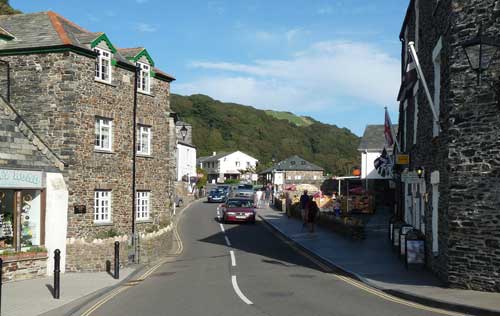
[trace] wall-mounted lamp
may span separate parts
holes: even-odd
[[[423,167],[418,167],[416,170],[416,172],[419,178],[421,178],[423,175],[424,171]]]
[[[499,51],[500,45],[500,41],[483,35],[482,29],[482,25],[480,25],[477,35],[472,39],[465,42],[461,45],[465,52],[470,66],[477,74],[477,84],[480,85],[482,78],[482,73],[489,68],[493,60]],[[500,109],[500,81],[494,78],[491,82],[488,83],[495,93],[497,100],[497,105]]]
[[[188,130],[184,124],[180,130],[181,135],[183,140],[185,140],[185,139],[187,135]]]

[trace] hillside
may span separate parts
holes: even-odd
[[[198,149],[198,156],[209,155],[213,152],[240,150],[256,157],[261,163],[260,167],[269,166],[273,155],[280,160],[296,154],[325,168],[327,172],[339,175],[343,175],[349,172],[353,166],[359,165],[359,155],[356,149],[359,143],[359,138],[347,129],[322,123],[312,120],[310,125],[299,126],[286,120],[276,118],[252,107],[231,103],[224,103],[203,95],[182,96],[173,94],[171,100],[171,108],[179,114],[181,119],[193,125],[193,141]]]
[[[0,15],[6,15],[17,14],[21,13],[21,11],[13,9],[10,5],[9,2],[9,0],[0,0]]]
[[[286,120],[298,126],[308,126],[314,123],[314,120],[310,118],[301,116],[298,116],[292,113],[288,112],[265,110],[265,113],[278,119]]]

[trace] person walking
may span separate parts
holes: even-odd
[[[308,222],[310,226],[310,232],[313,233],[314,231],[314,225],[319,212],[320,211],[318,206],[316,202],[311,198],[309,203],[308,218]]]
[[[256,201],[255,202],[257,208],[260,208],[261,206],[262,201],[262,197],[263,193],[261,189],[259,189],[256,191],[255,198]]]
[[[308,219],[307,215],[308,205],[310,198],[307,190],[304,190],[302,196],[301,194],[300,200],[301,214],[303,222],[303,226],[304,228],[307,224],[307,219]]]

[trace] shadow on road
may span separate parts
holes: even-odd
[[[256,224],[245,223],[243,224],[225,224],[225,230],[233,249],[260,256],[260,261],[266,265],[279,265],[285,267],[301,266],[320,271],[323,271],[318,266],[295,251],[278,238],[258,221]],[[219,232],[198,241],[225,246],[226,243],[223,232]],[[213,220],[217,221],[217,217]]]

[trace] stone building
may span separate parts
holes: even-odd
[[[105,269],[105,260],[111,259],[113,239],[122,240],[122,261],[126,262],[131,247],[130,258],[137,258],[137,248],[127,246],[127,242],[136,246],[139,236],[151,243],[155,243],[146,234],[160,230],[165,231],[169,221],[175,168],[175,123],[169,106],[170,84],[174,78],[155,67],[154,60],[145,48],[119,48],[102,32],[90,32],[52,11],[39,13],[0,16],[0,33],[5,34],[0,36],[0,57],[9,67],[9,76],[1,82],[7,82],[11,105],[22,119],[59,160],[63,161],[66,167],[61,171],[69,192],[67,212],[66,256],[66,269],[72,271]],[[16,156],[4,161],[0,168],[17,168]],[[131,243],[133,234],[137,242]]]
[[[324,169],[296,155],[295,155],[277,163],[271,167],[261,172],[260,175],[268,182],[272,183],[277,191],[283,189],[283,186],[297,184],[313,184],[319,187],[324,179]]]
[[[500,150],[498,144],[500,127],[499,96],[489,84],[498,86],[497,76],[500,69],[500,55],[493,56],[492,64],[481,72],[482,81],[478,82],[478,74],[471,66],[463,44],[477,36],[481,24],[484,35],[495,38],[498,45],[500,2],[493,0],[445,0],[435,1],[411,0],[399,35],[402,43],[402,82],[399,94],[400,108],[398,136],[402,151],[410,155],[410,164],[400,168],[400,215],[406,222],[422,232],[426,241],[426,265],[448,284],[453,287],[477,290],[496,291],[500,290],[500,181]],[[429,89],[426,94],[423,78],[418,76],[415,62],[408,50],[409,42],[414,42],[416,53]],[[439,120],[434,119],[432,104]],[[420,177],[415,173],[424,170]]]

